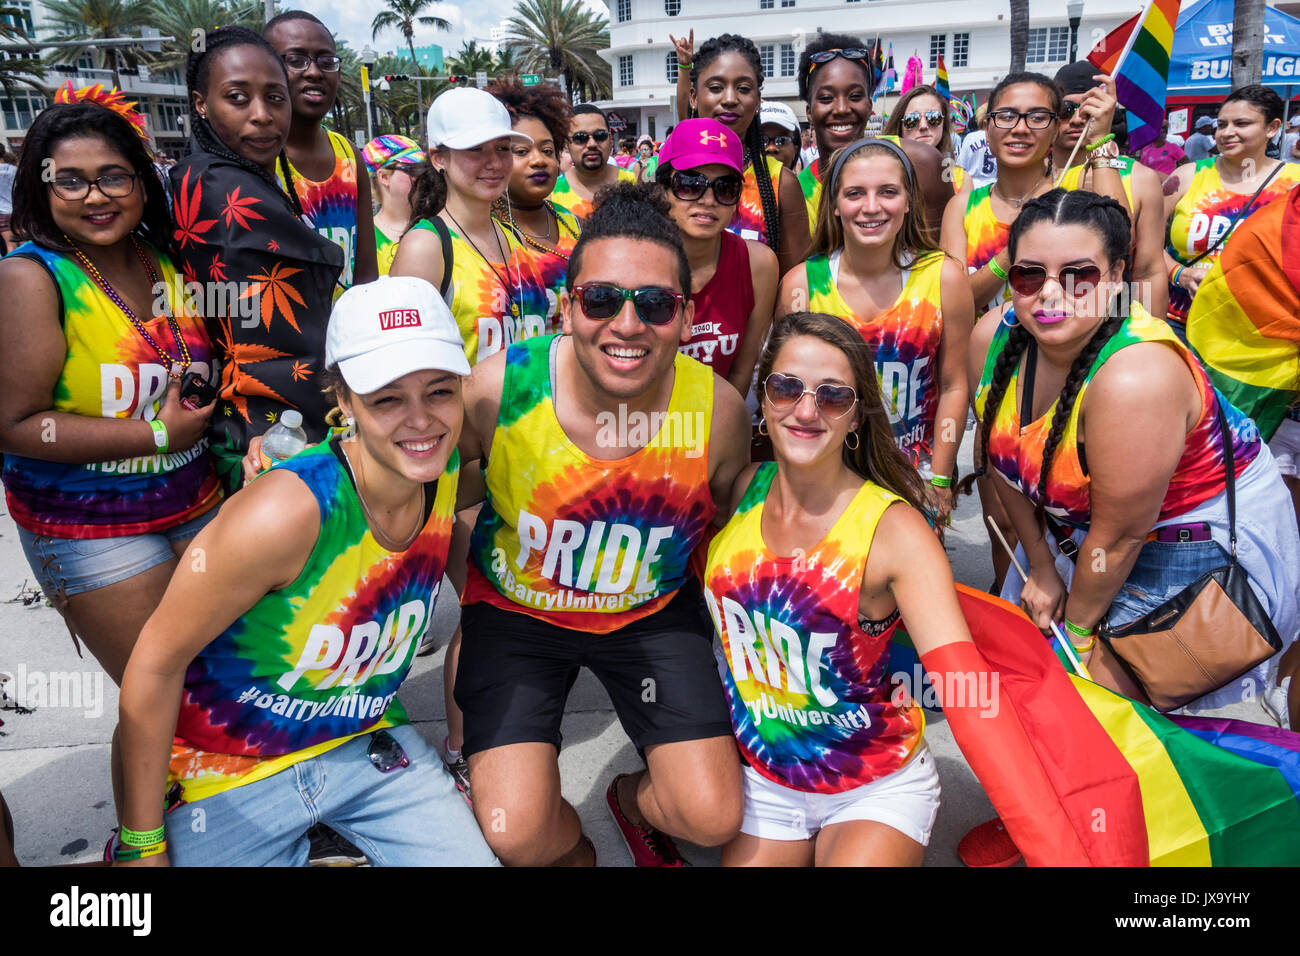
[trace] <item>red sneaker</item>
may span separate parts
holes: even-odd
[[[635,825],[622,812],[617,795],[618,783],[628,774],[618,774],[613,780],[606,791],[606,800],[612,816],[619,829],[636,866],[641,867],[684,867],[689,865],[680,854],[671,838],[657,829]]]
[[[995,818],[973,829],[960,841],[957,850],[960,859],[967,867],[1010,867],[1021,859],[1021,854],[1007,832],[1000,819]]]

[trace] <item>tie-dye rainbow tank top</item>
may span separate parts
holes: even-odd
[[[804,196],[810,235],[815,233],[818,213],[820,205],[822,186],[816,172],[816,163],[798,172],[797,178]]]
[[[939,397],[937,362],[942,341],[941,278],[945,255],[941,252],[928,252],[910,265],[901,294],[890,308],[870,320],[857,316],[838,292],[827,255],[811,256],[805,264],[810,310],[840,316],[857,330],[872,349],[884,403],[897,444],[915,467],[928,462],[933,450],[934,425]]]
[[[536,271],[545,287],[550,293],[550,309],[548,313],[548,332],[555,326],[558,312],[558,299],[560,292],[565,289],[568,261],[580,235],[581,226],[577,218],[566,209],[550,203],[550,207],[556,217],[559,239],[551,248],[539,248],[521,234],[522,226],[516,221],[517,228],[512,229],[507,219],[501,217],[497,220],[502,229],[510,232],[527,247]]]
[[[335,430],[330,439],[274,467],[294,472],[316,497],[321,517],[319,536],[304,568],[290,585],[266,595],[208,644],[188,666],[170,762],[169,784],[181,783],[183,799],[191,802],[263,778],[337,746],[360,733],[409,722],[396,693],[408,671],[430,621],[447,560],[458,480],[459,457],[454,450],[444,473],[426,493],[427,521],[405,552],[391,552],[379,545],[370,531]]]
[[[8,509],[16,524],[33,534],[67,538],[88,539],[152,533],[179,525],[213,508],[222,496],[205,436],[189,448],[98,463],[72,464],[5,454],[3,475]],[[153,420],[160,408],[169,382],[169,370],[154,349],[71,256],[27,242],[12,253],[41,263],[57,287],[67,351],[63,369],[53,389],[51,411],[86,417]],[[142,242],[165,288],[153,291],[165,296],[193,360],[190,370],[212,381],[213,352],[201,317],[187,310],[176,271],[170,260]],[[141,317],[143,326],[166,353],[181,355],[164,314]]]
[[[1246,206],[1255,190],[1243,194],[1229,191],[1220,176],[1215,156],[1197,161],[1191,184],[1186,193],[1179,201],[1170,220],[1167,253],[1179,263],[1188,263],[1213,245],[1231,226],[1234,231],[1252,214],[1300,183],[1300,164],[1285,163],[1251,205],[1249,211],[1232,225],[1233,218]],[[1191,298],[1184,288],[1170,284],[1169,319],[1185,323],[1190,308]],[[1195,264],[1197,268],[1212,266],[1222,254],[1227,239],[1215,251]]]
[[[873,636],[859,626],[859,601],[862,578],[874,533],[885,508],[902,499],[867,481],[823,540],[808,552],[782,558],[766,547],[761,530],[764,502],[778,469],[774,462],[760,464],[733,518],[713,539],[708,549],[704,596],[722,644],[725,667],[723,678],[736,739],[747,763],[767,779],[803,792],[840,793],[872,782],[902,767],[923,741],[923,711],[903,694],[893,695],[888,669],[893,626]]]
[[[374,229],[375,234],[378,274],[382,276],[389,275],[391,267],[399,247],[399,241],[391,239],[376,225]]]
[[[464,341],[467,358],[472,366],[514,342],[550,332],[557,307],[537,271],[528,247],[516,239],[507,227],[498,231],[505,236],[505,262],[486,260],[451,224],[446,223],[452,242],[451,310]],[[427,219],[416,223],[412,228],[436,231]],[[490,254],[503,250],[482,250]]]
[[[716,512],[708,481],[709,432],[715,375],[708,367],[677,353],[668,410],[654,415],[625,411],[600,413],[597,440],[615,446],[645,446],[620,459],[600,460],[589,457],[570,440],[558,422],[553,402],[552,361],[564,337],[555,335],[512,344],[509,349],[499,415],[485,471],[487,498],[472,534],[465,604],[482,601],[575,630],[605,634],[663,608],[691,573],[687,563]]]
[[[305,215],[309,217],[316,232],[338,245],[344,251],[344,267],[333,294],[335,300],[352,284],[357,250],[358,192],[356,159],[346,139],[338,133],[326,130],[334,153],[335,161],[334,169],[326,180],[318,182],[308,179],[290,163],[294,186]],[[277,175],[283,189],[285,185],[282,168],[277,163]]]
[[[1084,467],[1078,432],[1087,387],[1105,362],[1121,348],[1144,342],[1162,342],[1175,349],[1186,363],[1202,396],[1201,418],[1186,438],[1185,450],[1170,481],[1157,520],[1165,522],[1187,512],[1223,492],[1225,480],[1224,455],[1218,416],[1225,414],[1232,437],[1236,476],[1240,476],[1258,453],[1261,442],[1257,426],[1212,387],[1200,363],[1163,320],[1157,320],[1135,303],[1129,316],[1097,356],[1079,392],[1054,459],[1047,487],[1046,510],[1060,521],[1085,529],[1090,522],[1090,479]],[[1033,422],[1022,423],[1017,393],[1019,370],[1013,374],[995,418],[988,440],[990,467],[1037,505],[1043,451],[1057,406],[1055,402],[1043,416]],[[979,385],[975,405],[976,414],[982,417],[994,364],[1008,341],[1009,329],[1000,324],[990,346]]]
[[[763,211],[763,205],[754,167],[752,163],[745,168],[742,179],[742,191],[739,203],[727,228],[731,232],[743,238],[767,242],[767,228]],[[780,190],[780,178],[783,167],[779,160],[765,154],[764,158],[779,212]]]
[[[1060,182],[1060,188],[1070,191],[1092,186],[1094,173],[1088,169],[1086,163],[1079,163],[1066,171]],[[1131,213],[1135,206],[1132,191],[1131,179],[1133,167],[1136,162],[1132,157],[1122,156],[1118,158],[1125,166],[1119,170],[1122,183]]]
[[[986,265],[1007,246],[1011,223],[1004,223],[997,219],[992,206],[992,192],[995,182],[991,182],[984,186],[972,190],[969,196],[964,220],[967,237],[967,271],[973,275]],[[1010,288],[1004,284],[1002,288],[986,306],[977,302],[977,308],[992,308],[996,303],[1010,300]]]
[[[551,201],[566,210],[581,222],[590,216],[594,208],[594,201],[582,198],[575,192],[564,174],[560,174],[550,197]],[[635,182],[635,175],[628,170],[619,168],[615,182]]]

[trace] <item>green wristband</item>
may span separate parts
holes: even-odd
[[[147,847],[162,841],[165,836],[165,827],[161,826],[151,831],[135,831],[123,826],[119,830],[119,839],[122,844],[133,847]]]
[[[1101,147],[1107,143],[1112,141],[1116,138],[1113,133],[1108,133],[1092,143],[1085,145],[1086,151],[1090,153]]]
[[[951,476],[941,475],[936,474],[931,477],[930,482],[933,486],[940,488],[947,488],[952,486],[952,480]]]
[[[991,272],[999,279],[1004,282],[1009,279],[1008,273],[999,265],[995,257],[989,260],[988,265]]]
[[[1065,629],[1072,635],[1081,638],[1090,638],[1094,635],[1095,629],[1086,629],[1079,626],[1066,619],[1063,621]]]
[[[165,423],[156,418],[148,422],[154,433],[154,440],[157,452],[160,454],[168,452],[169,438]]]

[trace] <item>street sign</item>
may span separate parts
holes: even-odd
[[[475,75],[475,84],[480,88],[485,87],[488,82],[488,75],[486,71],[478,71]]]
[[[617,112],[611,110],[607,115],[607,121],[610,129],[616,132],[621,132],[627,128],[626,120]]]
[[[541,79],[539,74],[521,74],[520,78],[523,86],[527,87],[539,84]]]

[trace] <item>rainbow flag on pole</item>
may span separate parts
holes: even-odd
[[[951,99],[948,71],[944,62],[942,55],[939,55],[935,83],[934,85],[936,90],[943,99],[947,100]]]
[[[893,91],[897,83],[897,74],[893,57],[891,40],[888,55],[878,84],[873,94],[873,98]]]
[[[1220,866],[1295,865],[1300,862],[1300,735],[1270,726],[1220,718],[1169,717],[1076,675],[1019,609],[987,594],[959,585],[957,594],[973,640],[998,678],[997,700],[1013,709],[1034,753],[1027,761],[1021,752],[1012,766],[997,760],[997,754],[966,752],[969,745],[987,751],[998,742],[956,740],[968,759],[983,756],[980,782],[1029,865]],[[906,634],[898,634],[891,652],[890,669],[896,673],[913,652]]]
[[[1163,122],[1169,69],[1175,28],[1181,0],[1147,0],[1147,7],[1102,39],[1088,56],[1088,61],[1116,79],[1118,103],[1128,110],[1128,129],[1130,149],[1136,152],[1155,140],[1158,136]]]

